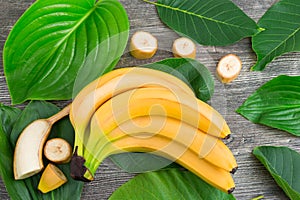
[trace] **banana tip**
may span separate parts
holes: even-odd
[[[235,187],[231,188],[227,191],[229,195],[230,194],[235,190]]]
[[[238,167],[233,168],[230,172],[231,173],[233,174],[237,171]]]
[[[229,135],[226,135],[226,137],[222,138],[226,140],[230,138],[231,136],[231,134],[227,134]]]

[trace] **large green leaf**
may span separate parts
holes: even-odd
[[[21,111],[16,108],[7,107],[9,106],[0,105],[0,162],[0,175],[6,186],[7,191],[9,194],[11,199],[16,200],[30,200],[31,197],[24,182],[22,181],[15,181],[13,174],[13,149],[10,143],[10,133],[14,124],[18,117]]]
[[[160,156],[149,153],[133,152],[129,152],[131,153],[124,153],[111,155],[110,158],[115,164],[123,170],[130,173],[141,173],[159,170],[161,169],[176,168],[180,168],[180,165],[177,164],[172,161],[167,159]]]
[[[300,51],[300,5],[299,0],[282,0],[272,6],[263,16],[258,22],[259,26],[265,28],[266,30],[254,36],[252,41],[253,45],[253,49],[256,53],[258,58],[257,62],[252,68],[252,70],[259,71],[263,70],[266,66],[270,62],[277,57],[285,53],[296,51]]]
[[[254,149],[253,153],[263,164],[271,174],[277,183],[284,191],[288,197],[292,200],[299,200],[300,198],[300,158],[300,154],[295,151],[285,147],[260,146]]]
[[[45,0],[41,1],[36,1],[23,15],[17,22],[9,35],[4,48],[4,68],[9,90],[14,104],[21,103],[29,99],[39,100],[62,99],[70,99],[74,90],[74,95],[84,86],[102,74],[112,69],[124,51],[127,42],[129,25],[128,18],[125,10],[118,0],[103,0],[99,1],[91,0]]]
[[[162,21],[181,35],[189,37],[193,39],[200,44],[207,45],[225,46],[236,42],[243,38],[254,35],[260,31],[256,23],[250,18],[230,0],[158,0],[156,3],[148,0],[142,0],[144,1],[156,5],[158,13]]]
[[[70,176],[70,168],[69,164],[60,165],[58,166],[64,173],[67,177],[68,181],[66,184],[59,188],[46,194],[43,194],[37,190],[37,188],[41,174],[38,174],[27,179],[15,181],[13,177],[13,148],[19,135],[24,128],[35,119],[46,118],[58,112],[59,108],[52,104],[42,101],[32,101],[28,105],[21,114],[18,114],[18,118],[13,121],[13,126],[8,124],[2,124],[2,129],[9,130],[9,134],[6,135],[8,147],[4,145],[0,145],[0,152],[4,151],[3,157],[8,159],[3,161],[7,161],[5,165],[0,165],[0,171],[5,171],[5,176],[9,181],[7,181],[3,178],[9,194],[12,199],[50,199],[48,200],[57,199],[69,199],[71,195],[73,199],[80,199],[83,183],[78,181],[73,180]],[[68,118],[64,118],[55,124],[52,129],[49,138],[58,137],[64,138],[73,145],[74,139],[74,132]],[[8,107],[3,115],[4,117],[1,115],[1,119],[8,119],[9,109],[13,109]],[[44,165],[46,166],[48,162],[44,159]],[[4,136],[0,131],[0,139]],[[9,143],[10,139],[12,143]],[[18,198],[19,195],[22,198]],[[1,114],[1,108],[0,113]]]
[[[158,199],[171,200],[175,199],[188,200],[196,199],[215,200],[235,200],[234,196],[224,193],[204,182],[200,178],[188,171],[184,171],[177,169],[171,169],[169,170],[164,170],[160,171],[141,174],[137,176],[128,182],[123,185],[113,193],[109,200],[115,200],[119,199],[128,200],[153,199]]]
[[[240,108],[236,111],[254,123],[258,123],[262,124],[283,130],[287,131],[292,134],[300,136],[300,76],[291,77],[283,75],[275,78],[265,84],[261,87],[246,100]]]
[[[154,63],[149,64],[142,66],[145,67],[155,69],[166,72],[175,76],[181,79],[193,89],[195,93],[198,98],[204,101],[208,101],[212,96],[214,92],[214,81],[212,76],[209,70],[202,64],[196,60],[192,59],[182,58],[170,58]]]

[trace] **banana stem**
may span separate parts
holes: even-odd
[[[94,174],[99,166],[105,158],[109,156],[107,153],[102,153],[103,151],[101,150],[94,153],[92,153],[86,149],[85,148],[84,157],[86,160],[85,166],[90,170],[90,172]]]
[[[71,104],[70,104],[67,106],[59,112],[56,114],[48,118],[47,120],[50,124],[54,124],[56,122],[69,114],[71,106]]]

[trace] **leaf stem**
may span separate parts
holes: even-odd
[[[264,198],[264,196],[262,195],[260,196],[259,196],[255,198],[251,199],[254,200],[260,200]]]
[[[159,6],[160,4],[159,3],[148,0],[143,0],[144,2],[154,5]]]

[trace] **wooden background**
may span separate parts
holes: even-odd
[[[240,168],[234,176],[236,184],[236,189],[234,193],[237,199],[248,200],[263,194],[266,199],[288,199],[274,181],[265,169],[251,153],[252,149],[256,146],[263,145],[282,145],[290,147],[300,152],[300,138],[294,137],[285,132],[259,125],[253,124],[234,112],[246,99],[253,92],[264,83],[272,78],[281,74],[296,75],[300,75],[300,53],[289,53],[277,59],[268,66],[264,72],[250,72],[249,69],[256,61],[256,57],[251,48],[251,40],[247,38],[233,45],[226,47],[209,47],[197,46],[197,59],[207,66],[214,76],[217,62],[224,55],[230,53],[234,53],[240,56],[243,63],[243,68],[241,73],[237,80],[227,85],[223,85],[215,77],[216,87],[216,91],[214,96],[210,103],[214,107],[224,115],[233,133],[233,137],[227,142],[235,155]],[[159,51],[153,59],[145,61],[138,61],[134,59],[126,52],[119,63],[120,66],[127,66],[155,61],[172,56],[170,52],[172,42],[179,36],[174,32],[165,26],[159,19],[154,6],[143,2],[142,0],[121,0],[129,15],[131,26],[131,35],[138,30],[148,31],[158,38],[159,44]],[[134,176],[122,171],[117,168],[107,159],[98,170],[94,182],[85,185],[82,197],[82,199],[107,199],[113,191],[128,180]],[[12,27],[16,21],[21,15],[35,0],[0,0],[0,54],[2,55],[2,50],[6,39]],[[263,14],[277,0],[233,0],[237,5],[256,21],[260,18]],[[0,102],[9,105],[10,99],[3,72],[2,56],[0,58]],[[9,199],[2,181],[0,179],[0,200]],[[55,104],[62,105],[60,101]]]

